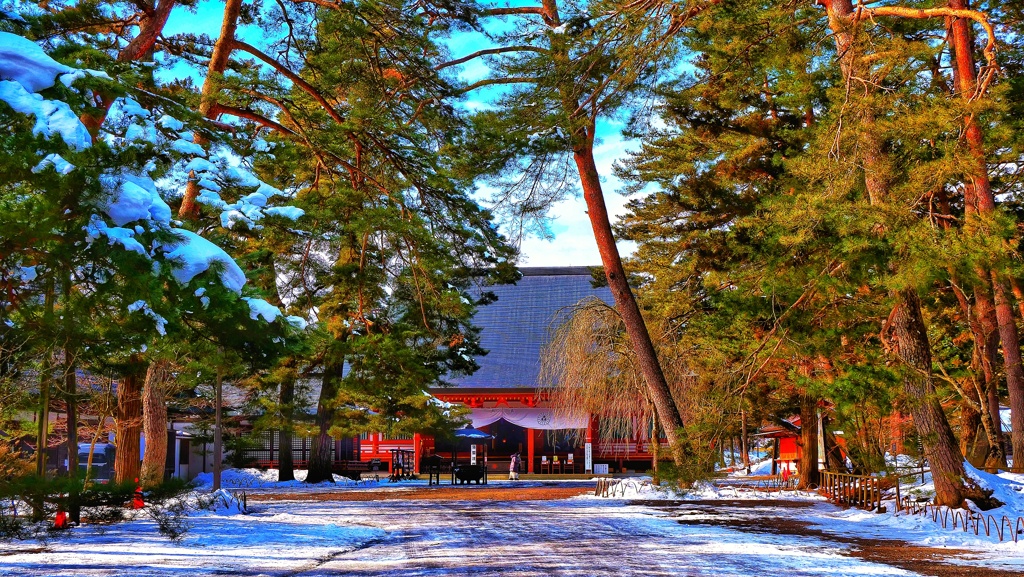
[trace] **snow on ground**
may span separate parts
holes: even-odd
[[[712,523],[679,522],[686,512],[675,508],[657,508],[615,500],[469,501],[434,501],[428,500],[266,502],[255,504],[250,515],[220,515],[208,512],[194,518],[195,528],[178,544],[159,536],[152,521],[139,520],[102,530],[84,525],[37,553],[28,548],[0,553],[0,573],[12,576],[68,575],[99,576],[130,574],[139,576],[190,575],[533,575],[760,575],[766,567],[793,577],[828,575],[914,575],[908,571],[846,555],[848,547],[815,537],[751,532],[714,524],[714,515],[704,514]],[[723,511],[721,519],[742,516],[734,511]],[[506,482],[492,483],[514,491],[515,487]]]
[[[274,470],[224,470],[218,504],[191,516],[192,530],[177,544],[158,534],[156,523],[146,516],[111,527],[83,525],[52,541],[0,544],[0,574],[15,576],[63,575],[100,576],[130,574],[142,576],[195,575],[481,575],[761,575],[767,570],[794,577],[818,575],[917,575],[907,570],[850,555],[860,539],[898,539],[944,552],[950,562],[1024,575],[1024,541],[1016,544],[945,529],[928,517],[874,513],[838,507],[807,491],[758,490],[750,478],[703,484],[684,494],[653,486],[648,476],[621,478],[616,498],[597,498],[591,493],[574,499],[525,501],[514,498],[516,490],[529,487],[594,487],[599,479],[555,481],[491,479],[487,489],[509,490],[510,500],[467,500],[397,499],[401,492],[431,490],[424,481],[393,483],[336,478],[336,483],[304,485],[305,471],[296,471],[297,481],[280,483]],[[247,515],[232,504],[232,492],[241,489],[249,493],[366,492],[374,499],[338,500],[250,501]],[[980,477],[1011,501],[1006,510],[1019,506],[1021,476]],[[769,530],[778,518],[805,522],[812,530],[805,535]],[[208,494],[213,475],[203,474],[198,495]],[[480,487],[458,487],[468,493]]]
[[[304,508],[299,514],[282,507],[259,515],[221,515],[214,513],[203,513],[191,516],[192,530],[177,544],[159,534],[154,520],[142,519],[109,527],[85,526],[72,530],[68,536],[52,542],[45,552],[34,554],[4,553],[0,544],[0,575],[156,575],[269,574],[297,570],[332,552],[354,548],[384,534],[383,530],[355,524],[336,522],[334,516],[316,508]]]
[[[295,481],[279,482],[279,471],[275,469],[266,469],[246,468],[244,469],[227,469],[221,472],[221,486],[225,488],[242,489],[270,489],[277,488],[317,490],[346,487],[364,486],[378,483],[371,480],[357,481],[338,475],[333,475],[334,480],[333,484],[328,481],[311,485],[304,482],[309,472],[305,470],[294,470]],[[210,490],[213,485],[213,473],[201,473],[195,478],[194,482],[200,490]]]

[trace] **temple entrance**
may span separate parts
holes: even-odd
[[[489,453],[491,456],[499,458],[506,458],[517,452],[525,454],[527,449],[527,430],[521,426],[515,425],[503,419],[501,419],[484,428],[495,437],[491,441],[491,445]]]

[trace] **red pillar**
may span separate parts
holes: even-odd
[[[527,473],[534,473],[535,434],[533,429],[527,428],[527,454],[528,452],[527,461]]]
[[[415,474],[419,474],[419,468],[422,455],[422,438],[420,433],[414,433],[413,437],[414,453],[414,462],[413,466]]]

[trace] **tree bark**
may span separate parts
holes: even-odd
[[[1024,455],[1024,367],[1022,361],[1019,337],[1011,303],[1004,283],[994,271],[992,275],[996,314],[999,324],[999,331],[1002,347],[1011,415],[1011,451],[1015,458],[1014,471],[1022,471],[1019,456]],[[993,409],[997,412],[998,403]]]
[[[983,467],[988,451],[988,440],[982,428],[981,417],[981,412],[975,408],[977,399],[975,392],[971,399],[965,399],[959,403],[960,419],[960,447],[961,451],[969,463],[976,467]]]
[[[988,419],[992,420],[993,414],[998,422],[998,399],[997,392],[999,384],[995,369],[1000,340],[999,326],[996,308],[987,293],[988,283],[983,283],[982,287],[975,288],[975,309],[980,327],[982,344],[981,349],[983,370],[985,379],[985,393],[979,395],[978,402],[983,411],[989,411]],[[997,467],[1006,465],[1006,455],[1003,446],[1003,435],[1000,426],[994,429],[985,428],[988,447],[985,457],[985,467]],[[994,399],[995,407],[991,406]]]
[[[573,149],[573,156],[579,172],[585,201],[606,276],[618,311],[624,324],[660,422],[663,426],[675,464],[682,464],[683,452],[681,433],[683,422],[663,372],[644,320],[628,282],[614,238],[593,152],[593,124],[587,128],[585,141]]]
[[[157,39],[162,32],[170,13],[179,0],[161,0],[158,5],[154,5],[150,0],[142,0],[135,5],[139,7],[137,26],[140,32],[123,48],[119,51],[116,59],[120,62],[127,62],[152,58],[153,50]],[[87,113],[82,116],[81,120],[95,140],[98,136],[99,130],[107,115],[115,99],[108,96],[101,96],[101,101],[100,111]]]
[[[318,402],[316,421],[317,433],[312,440],[306,483],[316,483],[326,481],[333,482],[331,451],[333,440],[329,431],[334,419],[336,398],[339,391],[339,383],[342,376],[342,361],[331,361],[325,364],[320,396]]]
[[[215,110],[218,83],[220,77],[226,69],[234,44],[238,21],[243,0],[226,0],[220,33],[214,47],[208,67],[208,71],[203,84],[200,98],[199,113],[205,118],[213,120],[218,116]],[[192,219],[198,216],[198,206],[196,199],[199,194],[199,187],[194,174],[190,174],[178,214],[179,218]],[[205,148],[209,143],[196,131],[193,141]]]
[[[53,359],[52,350],[48,350],[44,354],[40,379],[40,403],[37,426],[36,446],[36,476],[43,477],[46,473],[46,450],[48,446],[50,397],[53,366]],[[47,284],[44,305],[44,320],[47,325],[51,325],[54,314],[54,290],[53,281],[49,280]]]
[[[978,270],[982,283],[991,282],[995,313],[1002,350],[1011,411],[1011,442],[1014,455],[1024,455],[1024,367],[1021,356],[1020,343],[1009,285],[997,270],[990,271]],[[965,121],[965,134],[972,166],[968,167],[969,180],[964,183],[965,220],[973,234],[985,234],[987,229],[985,220],[995,212],[995,201],[988,172],[983,131],[974,114],[968,114]],[[971,100],[977,89],[977,75],[974,58],[974,46],[971,20],[964,18],[954,18],[951,26],[956,88],[964,99]],[[968,0],[949,0],[949,7],[955,9],[969,9]]]
[[[741,418],[741,434],[740,441],[743,465],[745,472],[749,475],[751,470],[748,441],[748,427],[746,411],[742,407],[740,412]]]
[[[142,415],[142,378],[145,368],[138,355],[132,355],[127,373],[120,382],[117,393],[117,409],[115,423],[115,435],[116,449],[114,469],[116,482],[121,483],[132,481],[138,478],[140,473],[140,450]]]
[[[968,493],[962,454],[935,393],[932,374],[930,348],[921,311],[920,299],[913,288],[907,288],[895,294],[897,301],[892,315],[891,328],[897,355],[908,367],[903,387],[932,469],[937,503],[959,507]],[[873,116],[864,117],[863,146],[859,146],[860,159],[864,167],[867,192],[871,205],[882,205],[887,201],[890,191],[890,162],[876,130],[873,129]],[[838,51],[841,70],[847,80],[855,75],[859,57],[855,44],[854,27],[858,25],[851,0],[823,0]]]
[[[146,442],[140,477],[143,487],[153,487],[163,482],[167,455],[167,424],[168,420],[166,400],[166,383],[170,373],[170,361],[160,359],[152,362],[147,371],[143,394],[143,419]]]
[[[960,507],[967,495],[963,483],[966,474],[962,456],[957,449],[957,444],[935,392],[931,368],[930,347],[921,311],[919,297],[913,289],[901,290],[892,321],[893,339],[898,357],[908,366],[903,382],[903,386],[914,422],[922,441],[925,454],[931,466],[936,495],[935,500],[937,504],[955,507]]]
[[[279,395],[279,405],[281,409],[283,423],[280,428],[279,435],[279,456],[278,461],[279,481],[294,481],[294,456],[292,443],[293,437],[294,416],[293,411],[295,380],[289,375],[281,384]]]
[[[64,396],[66,403],[67,425],[67,437],[66,446],[68,454],[68,469],[67,474],[70,479],[76,479],[79,473],[78,444],[78,404],[75,359],[71,351],[65,348],[64,385]],[[80,523],[80,504],[77,498],[77,485],[72,484],[72,490],[68,502],[68,513],[69,521],[73,523]]]
[[[798,489],[806,489],[820,484],[820,476],[818,464],[818,432],[817,409],[817,399],[810,395],[804,394],[801,398],[800,414],[801,418],[801,439],[802,447],[799,468],[799,480]]]
[[[215,412],[214,435],[213,462],[213,482],[212,486],[215,491],[221,489],[221,477],[223,465],[223,442],[222,409],[223,375],[222,371],[223,357],[223,351],[219,347],[215,383]]]

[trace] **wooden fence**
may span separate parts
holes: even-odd
[[[850,506],[871,510],[880,510],[882,506],[883,491],[878,477],[824,471],[820,473],[821,479],[820,491],[826,495],[832,501]]]
[[[897,512],[913,515],[919,515],[931,518],[933,522],[940,523],[943,528],[955,530],[959,528],[965,533],[972,530],[974,535],[979,536],[982,530],[988,538],[995,534],[999,541],[1010,540],[1018,543],[1019,535],[1024,534],[1024,518],[1018,517],[1014,518],[1004,515],[998,517],[965,509],[952,509],[948,507],[935,505],[931,503],[921,503],[905,498],[902,502],[897,500]]]
[[[640,481],[606,478],[599,478],[594,493],[595,496],[612,498],[626,495],[627,489],[632,489],[633,493],[638,494],[646,490],[652,492],[654,491],[654,487],[650,481],[644,480],[638,480]]]

